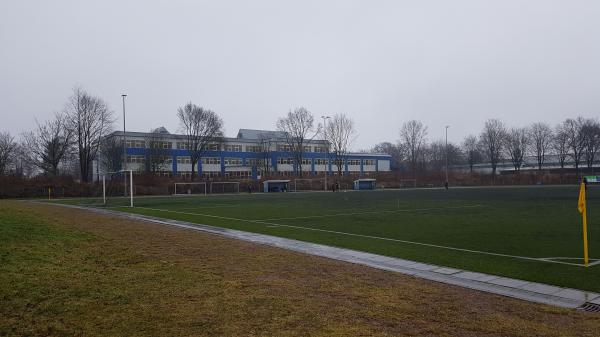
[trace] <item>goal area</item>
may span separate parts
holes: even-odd
[[[122,171],[108,172],[102,175],[102,198],[101,205],[107,207],[134,207],[134,193],[133,170],[120,170]]]
[[[185,183],[174,183],[174,195],[207,195],[207,186],[206,182],[187,182]]]
[[[300,179],[295,179],[292,186],[294,191],[323,191],[329,189],[326,185],[326,178],[298,178]]]
[[[239,193],[239,187],[240,183],[238,182],[211,182],[209,188],[210,193],[213,194],[236,193]]]

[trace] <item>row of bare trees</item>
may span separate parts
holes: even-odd
[[[96,156],[102,140],[111,130],[113,121],[113,113],[108,107],[104,100],[88,93],[80,87],[75,87],[62,112],[56,112],[51,119],[41,123],[36,120],[36,127],[32,130],[22,133],[18,142],[5,131],[0,137],[0,174],[6,174],[9,170],[16,174],[31,174],[36,171],[50,177],[54,177],[62,174],[61,170],[70,171],[75,170],[82,181],[90,181],[92,172],[92,163]]]
[[[567,165],[573,165],[578,172],[580,167],[584,165],[591,169],[597,162],[600,150],[600,123],[597,119],[579,117],[567,119],[553,127],[546,123],[538,122],[526,127],[517,127],[509,128],[499,119],[491,119],[485,122],[483,129],[479,135],[468,135],[460,145],[450,143],[446,144],[442,141],[427,142],[428,129],[419,121],[412,120],[404,123],[400,129],[400,139],[397,144],[383,143],[376,145],[371,151],[391,154],[396,168],[406,164],[414,173],[427,168],[436,169],[441,168],[440,162],[447,158],[450,164],[468,164],[472,173],[474,164],[485,162],[489,163],[495,176],[499,162],[508,160],[517,172],[524,166],[526,157],[534,157],[538,171],[548,164],[549,157],[553,159],[552,164],[563,168]]]

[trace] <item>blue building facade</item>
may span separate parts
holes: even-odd
[[[236,137],[224,137],[218,142],[211,143],[203,153],[194,170],[200,176],[209,177],[221,177],[233,179],[260,179],[265,176],[296,176],[302,168],[303,175],[336,175],[339,171],[333,154],[329,152],[329,143],[323,140],[312,140],[306,143],[304,147],[302,163],[297,163],[294,159],[294,155],[285,139],[285,134],[275,131],[240,129]],[[126,170],[143,171],[148,168],[149,153],[158,153],[150,150],[150,145],[160,149],[160,167],[157,171],[161,174],[183,176],[190,175],[192,170],[190,156],[185,135],[170,134],[165,128],[159,128],[152,133],[130,132],[125,133],[126,155]],[[367,176],[374,173],[390,171],[391,156],[384,154],[362,153],[348,153],[341,167],[341,173],[345,175]],[[123,138],[123,132],[115,132],[107,137]],[[102,171],[111,171],[107,168],[98,168]]]

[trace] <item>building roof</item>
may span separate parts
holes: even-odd
[[[239,129],[237,136],[238,139],[258,140],[261,139],[285,139],[285,132],[281,131],[260,130],[248,129]]]

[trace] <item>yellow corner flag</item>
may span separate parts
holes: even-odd
[[[584,256],[584,261],[586,268],[589,262],[588,251],[587,228],[586,202],[586,187],[584,182],[582,182],[580,188],[578,203],[578,211],[582,214],[583,222],[583,234]]]

